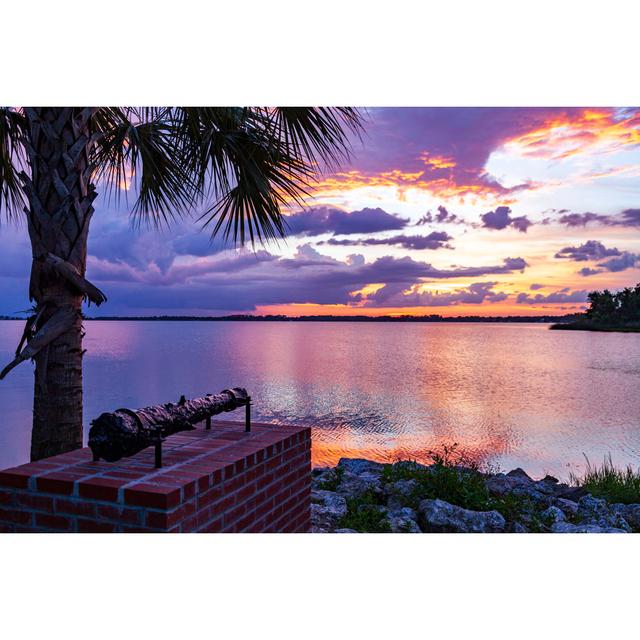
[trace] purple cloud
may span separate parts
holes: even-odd
[[[579,246],[568,246],[563,248],[555,254],[555,258],[563,258],[575,261],[599,260],[611,256],[621,256],[621,251],[616,248],[606,248],[600,241],[590,240]]]
[[[432,223],[441,223],[464,224],[463,220],[457,217],[457,215],[448,211],[446,207],[440,205],[437,209],[436,215],[429,211],[425,214],[416,222],[414,226],[419,226]]]
[[[499,283],[493,282],[479,282],[451,292],[428,291],[424,292],[415,291],[408,293],[404,293],[406,286],[402,284],[387,285],[369,296],[366,301],[365,306],[370,307],[418,307],[423,306],[427,307],[450,306],[465,304],[481,304],[485,302],[497,302],[505,300],[509,294],[492,290]]]
[[[332,238],[324,242],[317,243],[338,246],[375,246],[379,245],[398,246],[408,249],[423,250],[425,249],[434,250],[442,248],[452,248],[447,242],[453,238],[445,232],[433,232],[425,236],[417,235],[398,235],[387,238],[341,239],[343,240]]]
[[[286,219],[288,230],[291,235],[306,236],[314,236],[329,233],[336,235],[349,235],[359,233],[371,233],[404,229],[410,221],[395,214],[390,214],[379,208],[366,208],[358,211],[348,212],[332,207],[319,206],[306,209],[290,215]]]
[[[592,222],[610,226],[640,227],[640,209],[635,208],[631,208],[622,211],[618,214],[600,214],[591,212],[577,213],[566,213],[559,218],[558,221],[568,227],[583,227]]]
[[[528,228],[533,224],[526,216],[512,217],[510,208],[506,206],[500,206],[493,210],[481,215],[482,226],[490,229],[501,230],[510,226],[525,234]]]
[[[565,303],[572,302],[583,303],[587,301],[587,291],[581,290],[572,292],[565,289],[545,295],[543,294],[537,294],[534,296],[526,292],[522,292],[517,295],[516,300],[516,304],[534,304],[557,303]]]

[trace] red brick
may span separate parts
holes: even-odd
[[[117,501],[119,488],[129,483],[124,479],[97,477],[78,483],[79,493],[81,497],[114,502]]]
[[[36,486],[38,491],[63,495],[72,495],[74,488],[75,479],[67,477],[61,477],[58,475],[53,476],[44,476],[36,478]]]
[[[129,488],[125,488],[124,493],[124,499],[127,504],[165,509],[174,507],[179,503],[180,497],[180,490],[173,487],[165,487],[141,483]]]
[[[0,472],[0,486],[16,488],[27,488],[29,479],[31,475],[29,472],[21,470],[18,466],[17,468],[8,469]]]
[[[199,510],[204,508],[219,499],[223,494],[222,486],[216,486],[203,493],[199,494],[197,498],[197,509]]]
[[[47,529],[52,529],[62,531],[70,531],[72,527],[72,519],[64,516],[36,513],[35,516],[35,526]]]
[[[0,509],[0,522],[7,522],[21,524],[26,525],[31,523],[32,515],[30,512],[24,511],[20,511],[13,509]]]
[[[166,529],[169,529],[179,523],[185,518],[194,514],[196,510],[195,502],[191,501],[184,504],[171,511],[165,512],[147,511],[146,516],[146,522],[147,526]]]
[[[78,519],[78,532],[83,533],[106,533],[115,532],[117,525],[96,520],[86,519]]]
[[[24,507],[31,510],[45,511],[50,513],[53,512],[53,498],[33,493],[16,493],[16,505],[19,507]]]
[[[142,524],[142,518],[143,510],[135,508],[129,508],[125,507],[99,504],[96,508],[96,515],[98,520],[113,520],[123,524],[136,525]]]
[[[222,531],[223,527],[223,518],[218,518],[203,526],[199,531],[203,533],[218,533]]]
[[[81,516],[92,518],[95,517],[96,511],[96,505],[88,501],[63,498],[56,498],[54,508],[56,513]]]
[[[11,491],[0,490],[0,505],[5,506],[10,506],[15,504],[15,493]]]

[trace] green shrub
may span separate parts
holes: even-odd
[[[372,492],[366,492],[360,496],[347,499],[347,514],[337,523],[336,528],[349,528],[364,533],[387,533],[391,531],[390,526],[385,514],[379,510],[379,496]]]
[[[627,504],[640,503],[640,469],[635,470],[629,465],[623,470],[615,468],[610,454],[604,458],[601,467],[592,466],[586,455],[587,468],[582,476],[571,474],[570,479],[572,484],[583,487],[596,497],[605,499],[610,502]]]

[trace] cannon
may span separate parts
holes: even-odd
[[[244,388],[226,389],[216,395],[208,394],[203,397],[187,400],[183,395],[178,402],[146,407],[134,410],[124,408],[102,414],[91,423],[88,444],[96,461],[102,459],[112,462],[131,456],[150,446],[156,446],[156,467],[162,467],[162,449],[161,444],[164,438],[175,433],[194,429],[195,424],[206,420],[206,428],[210,429],[212,416],[225,412],[229,412],[241,407],[246,407],[245,431],[250,431],[250,416],[251,398]]]

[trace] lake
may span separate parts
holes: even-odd
[[[384,461],[406,458],[427,459],[427,451],[457,442],[467,455],[505,470],[520,466],[536,477],[548,472],[563,478],[584,467],[584,456],[597,463],[609,452],[616,464],[640,464],[640,334],[629,334],[550,331],[545,324],[270,322],[177,322],[91,321],[85,323],[85,440],[90,421],[102,412],[122,407],[134,408],[244,385],[253,396],[255,420],[310,425],[313,429],[313,464],[333,464],[342,456],[359,456]],[[0,469],[28,461],[33,377],[32,363],[23,363],[0,384],[0,398],[3,414],[0,436]],[[0,363],[10,362],[24,323],[4,320],[0,324]]]

